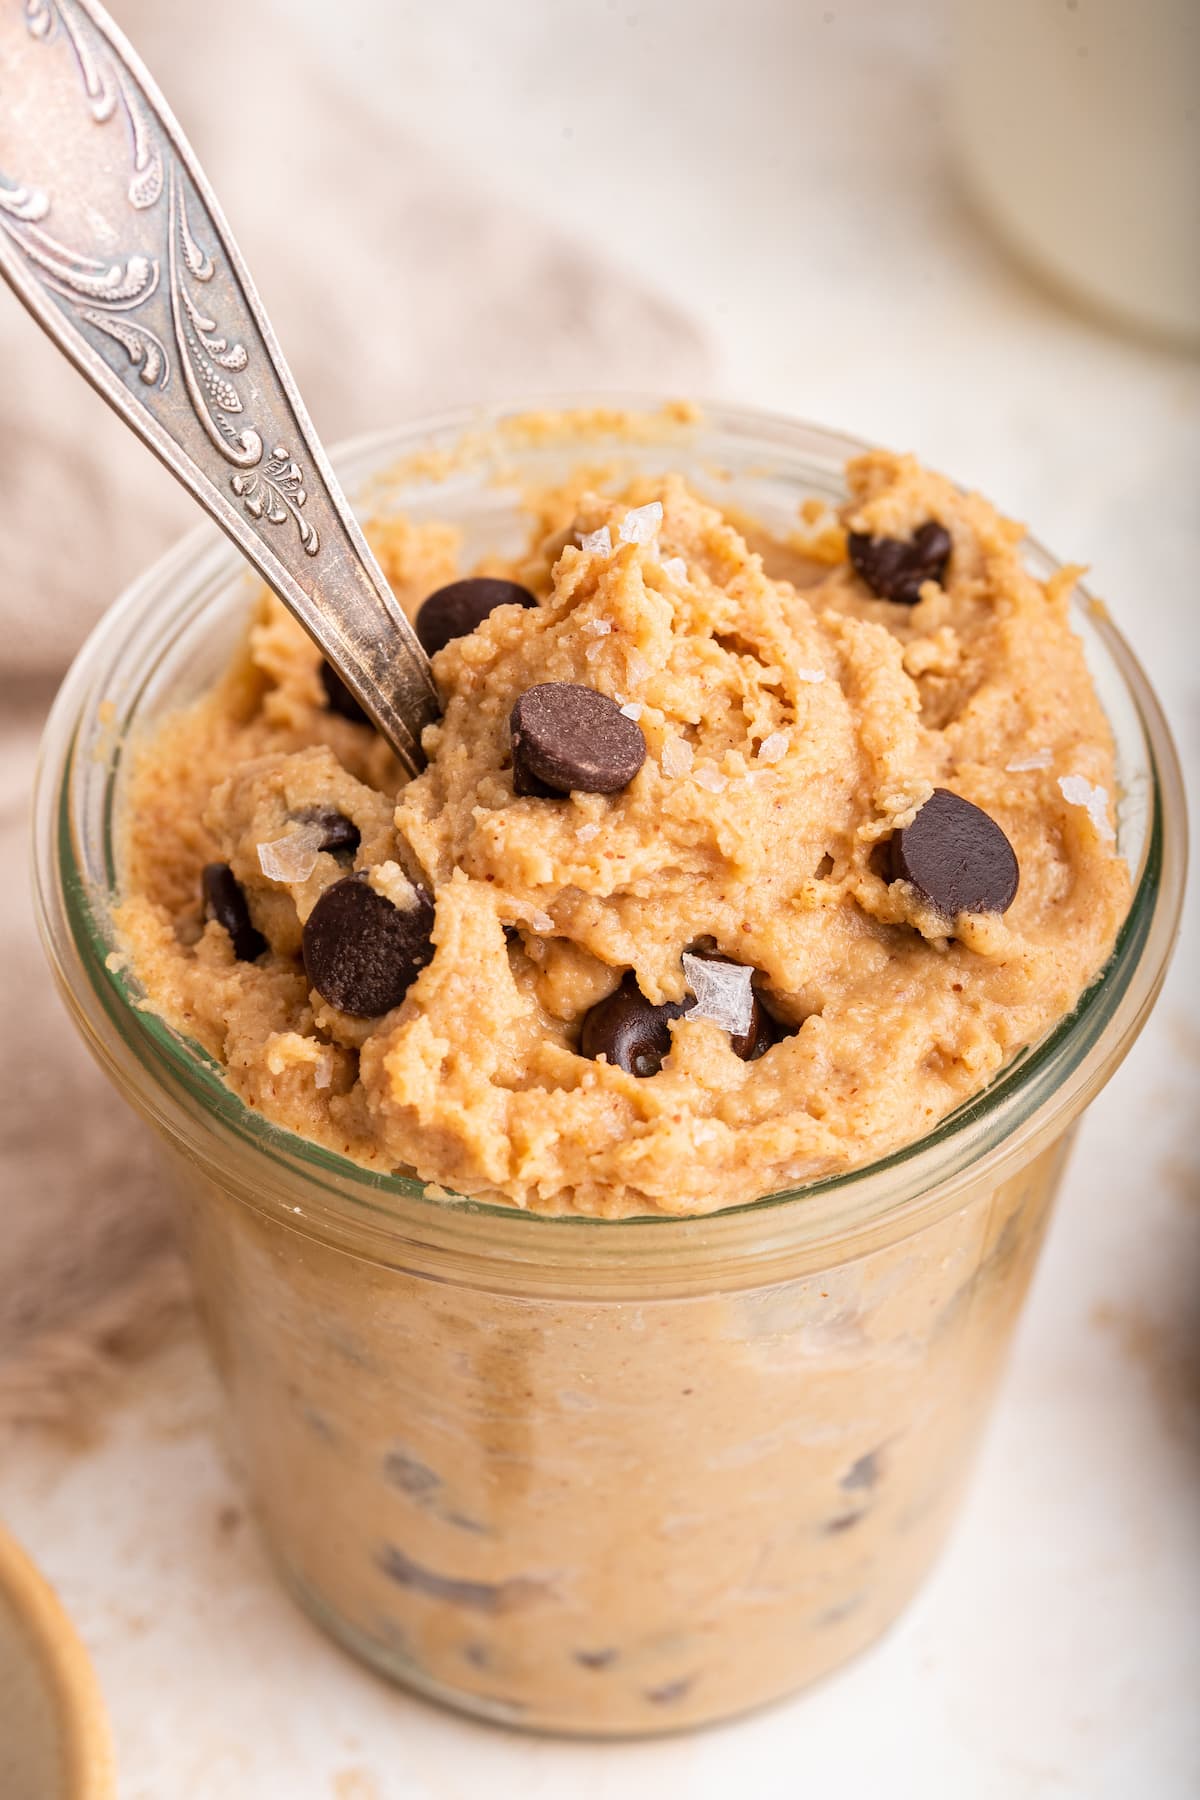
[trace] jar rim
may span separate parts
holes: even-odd
[[[306,1225],[334,1235],[348,1226],[383,1246],[414,1231],[438,1235],[450,1220],[492,1221],[487,1253],[540,1262],[555,1241],[567,1257],[625,1255],[636,1245],[656,1258],[693,1241],[721,1239],[730,1252],[761,1249],[763,1238],[841,1245],[890,1225],[890,1235],[903,1235],[986,1171],[995,1175],[1057,1136],[1111,1074],[1140,1030],[1160,987],[1178,927],[1186,852],[1182,781],[1169,727],[1137,659],[1101,606],[1080,586],[1074,604],[1119,679],[1140,731],[1145,753],[1144,832],[1131,905],[1106,966],[1069,1014],[1010,1061],[987,1086],[918,1138],[875,1161],[703,1215],[647,1214],[622,1219],[526,1212],[510,1204],[464,1199],[414,1177],[373,1170],[271,1122],[232,1092],[214,1058],[138,1004],[141,993],[115,958],[110,909],[118,886],[113,840],[115,773],[110,775],[106,798],[103,882],[88,877],[73,800],[83,759],[96,757],[109,676],[152,617],[160,636],[167,627],[163,595],[230,587],[242,560],[210,527],[200,526],[143,573],[104,615],[77,656],[50,713],[35,782],[35,884],[40,926],[52,966],[77,1020],[112,1072],[132,1056],[148,1070],[159,1093],[143,1095],[143,1107],[172,1135],[204,1151],[193,1108],[209,1132],[247,1144],[268,1166],[307,1185]],[[625,415],[664,422],[661,442],[721,439],[767,454],[773,449],[839,485],[845,460],[870,444],[778,414],[706,402],[689,421],[660,396],[609,393],[446,412],[408,426],[371,432],[340,446],[332,456],[353,492],[355,470],[378,482],[399,460],[432,444],[519,438],[521,422],[554,408],[567,432],[583,418]],[[1035,539],[1025,539],[1024,554],[1046,574],[1061,566]],[[259,1180],[256,1197],[286,1209],[285,1181]],[[120,760],[120,737],[107,746],[114,772]]]

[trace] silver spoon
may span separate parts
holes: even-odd
[[[299,620],[411,771],[421,768],[420,732],[440,711],[429,662],[362,535],[308,416],[246,268],[198,161],[138,57],[95,0],[0,0],[0,271],[61,350],[202,504]]]

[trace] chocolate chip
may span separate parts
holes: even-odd
[[[853,1528],[860,1522],[864,1515],[863,1511],[855,1511],[846,1513],[830,1519],[824,1524],[823,1529],[826,1535],[839,1535]]]
[[[339,674],[328,661],[322,660],[320,674],[325,693],[327,709],[355,723],[373,725],[371,719]]]
[[[296,815],[300,822],[319,825],[324,829],[325,835],[320,847],[322,851],[335,854],[356,852],[361,841],[361,833],[352,820],[333,807],[311,807]]]
[[[681,1700],[689,1693],[695,1682],[695,1675],[687,1675],[645,1691],[645,1699],[653,1705],[670,1705]]]
[[[415,619],[416,634],[427,654],[433,656],[452,640],[470,634],[500,605],[512,605],[533,609],[538,603],[535,596],[525,587],[505,579],[478,577],[457,580],[435,591],[421,605]]]
[[[906,880],[943,916],[951,920],[962,913],[1003,912],[1011,905],[1019,885],[1019,867],[1013,848],[1000,826],[980,808],[947,789],[937,788],[910,825],[896,832],[890,841],[890,878]]]
[[[419,971],[433,956],[430,933],[434,919],[433,903],[421,889],[414,907],[403,911],[371,887],[361,873],[343,878],[325,890],[310,913],[303,930],[303,957],[310,984],[332,1005],[353,1016],[367,1018],[383,1015],[401,1002]]]
[[[203,867],[201,882],[205,918],[217,922],[228,933],[236,958],[245,961],[253,961],[267,949],[267,941],[253,924],[243,890],[228,863],[214,862]]]
[[[640,1078],[656,1075],[671,1047],[670,1022],[684,1015],[694,1002],[652,1004],[642,994],[632,973],[627,973],[614,993],[590,1009],[583,1019],[579,1053],[593,1060],[604,1054],[610,1063]]]
[[[531,687],[518,699],[510,717],[515,781],[532,779],[563,795],[572,791],[614,793],[626,787],[639,771],[646,757],[646,743],[639,725],[622,713],[614,701],[589,687],[556,682]]]
[[[952,548],[952,540],[948,531],[937,521],[927,521],[907,540],[850,532],[847,542],[850,561],[855,570],[878,597],[897,603],[914,606],[919,600],[921,585],[927,580],[942,581]]]
[[[450,1576],[417,1563],[396,1546],[386,1544],[379,1553],[378,1561],[383,1573],[399,1585],[466,1610],[490,1614],[513,1612],[535,1604],[550,1595],[549,1585],[543,1581],[525,1577],[512,1577],[493,1583]]]
[[[441,1479],[436,1472],[403,1451],[394,1450],[387,1453],[384,1459],[384,1475],[389,1482],[408,1495],[413,1497],[427,1495],[441,1487]]]
[[[574,1659],[580,1666],[593,1671],[600,1671],[612,1665],[618,1657],[618,1651],[614,1648],[606,1648],[587,1650],[578,1649],[573,1652]]]
[[[741,1059],[750,1062],[758,1059],[777,1042],[782,1033],[755,994],[750,1028],[745,1034],[730,1035],[730,1046]]]
[[[881,1475],[881,1451],[873,1450],[863,1454],[852,1463],[840,1479],[839,1486],[848,1492],[861,1491],[869,1491],[877,1485]]]

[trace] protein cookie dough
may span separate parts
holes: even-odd
[[[450,527],[385,520],[371,537],[403,606],[424,618],[445,715],[424,737],[430,766],[411,783],[279,603],[263,599],[243,654],[214,694],[162,723],[139,750],[128,793],[120,929],[151,1006],[222,1061],[235,1092],[274,1121],[366,1163],[538,1211],[703,1213],[867,1162],[923,1134],[1070,1010],[1104,966],[1129,903],[1129,875],[1113,840],[1113,744],[1067,614],[1074,570],[1041,584],[1022,565],[1019,528],[907,458],[876,452],[853,461],[842,517],[809,508],[788,542],[773,542],[668,475],[607,492],[580,479],[532,500],[528,553],[464,572]]]

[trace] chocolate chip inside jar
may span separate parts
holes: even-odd
[[[910,606],[918,604],[924,582],[943,580],[952,548],[952,540],[946,528],[935,521],[928,521],[917,529],[909,540],[875,536],[851,531],[847,538],[848,555],[853,568],[876,596],[895,603]]]
[[[227,932],[237,960],[248,962],[256,960],[268,947],[266,939],[253,924],[244,892],[228,863],[212,862],[203,868],[201,884],[205,920],[213,920]]]
[[[646,757],[645,739],[638,723],[624,714],[611,698],[587,686],[555,681],[528,688],[514,705],[510,719],[514,785],[519,781],[525,794],[541,790],[563,795],[574,792],[612,794],[625,789],[641,769]]]
[[[319,846],[322,851],[338,856],[351,856],[358,850],[361,840],[361,833],[358,827],[349,817],[332,807],[312,807],[302,810],[296,817],[300,823],[321,827],[323,834]]]
[[[628,972],[614,993],[591,1009],[584,1017],[580,1038],[580,1054],[592,1060],[603,1057],[612,1065],[641,1079],[658,1074],[671,1048],[671,1022],[684,1016],[693,1001],[652,1003],[642,993],[633,972]]]
[[[644,996],[632,971],[626,973],[614,993],[589,1010],[583,1019],[579,1046],[581,1055],[593,1060],[603,1056],[609,1063],[643,1079],[658,1074],[671,1047],[671,1022],[688,1015],[707,1018],[729,1033],[730,1048],[743,1061],[756,1061],[784,1034],[751,987],[753,971],[727,961],[712,951],[697,951],[682,958],[693,991],[681,1002],[652,1003]]]
[[[895,833],[888,846],[888,864],[892,880],[906,880],[934,910],[949,921],[965,913],[1005,913],[1012,904],[1018,891],[1020,873],[1016,855],[1002,828],[982,809],[947,789],[937,788],[910,824]]]
[[[537,599],[529,589],[514,581],[487,577],[459,579],[437,590],[424,601],[417,613],[414,624],[419,641],[429,657],[435,655],[449,642],[472,632],[499,606],[511,605],[527,608],[537,607]]]
[[[430,936],[435,912],[428,893],[414,886],[411,905],[403,910],[369,884],[365,872],[343,878],[324,891],[309,915],[303,930],[303,958],[308,979],[323,999],[341,1011],[358,1018],[377,1018],[400,1004],[421,969],[429,962],[434,952]]]

